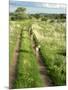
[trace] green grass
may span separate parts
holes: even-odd
[[[10,25],[9,38],[9,58],[10,60],[9,61],[11,65],[13,62],[13,58],[14,52],[16,45],[18,39],[20,34],[20,27],[17,26],[20,25],[20,22],[13,21],[15,22],[11,21],[10,20]]]
[[[35,22],[33,25],[33,32],[35,35],[35,39],[38,39],[34,41],[37,41],[38,45],[39,43],[41,47],[40,49],[40,52],[43,58],[43,60],[45,64],[47,67],[48,73],[54,84],[55,85],[65,85],[66,83],[66,68],[65,53],[66,47],[65,43],[65,39],[66,35],[65,37],[65,31],[66,33],[64,23],[60,22],[51,22],[53,23],[49,22],[45,22],[41,21],[43,22]]]
[[[32,48],[29,34],[26,28],[26,30],[23,29],[22,34],[22,38],[21,45],[19,53],[19,57],[18,61],[17,68],[16,78],[14,82],[13,88],[25,88],[38,87],[43,86],[43,83],[40,77],[40,76],[37,63],[35,55],[34,56]]]
[[[54,84],[55,85],[61,85],[61,86],[66,84],[66,69],[65,52],[66,48],[65,41],[65,36],[66,38],[65,31],[66,33],[65,28],[65,27],[64,23],[60,22],[51,22],[45,21],[47,22],[41,21],[37,21],[33,22],[32,20],[26,20],[22,21],[10,21],[10,30],[9,35],[10,39],[9,46],[10,52],[9,50],[10,54],[9,53],[10,60],[10,64],[13,64],[13,58],[14,52],[18,38],[21,35],[20,41],[21,40],[18,60],[16,68],[16,77],[13,84],[13,88],[26,88],[37,87],[41,87],[43,86],[43,82],[42,81],[39,73],[38,66],[35,55],[34,54],[31,44],[31,42],[29,34],[29,29],[32,28],[34,36],[34,41],[35,39],[37,46],[39,43],[41,47],[40,48],[40,52],[42,56],[44,62],[47,67],[47,69],[48,73]],[[22,34],[21,32],[22,30]]]

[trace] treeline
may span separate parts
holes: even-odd
[[[27,14],[26,12],[26,8],[20,7],[18,7],[15,11],[10,13],[9,16],[10,16],[10,20],[18,20],[29,19],[36,18],[34,19],[39,19],[43,21],[45,21],[49,19],[54,20],[52,19],[60,20],[61,19],[63,21],[67,20],[66,19],[66,14],[48,14],[44,13],[46,14],[42,13],[40,13],[36,14],[38,13],[34,14]]]
[[[31,14],[31,16],[33,16],[37,18],[44,17],[49,18],[60,19],[58,18],[65,19],[66,17],[66,15],[64,14],[48,14],[41,13],[37,14]]]
[[[41,13],[39,14],[31,14],[31,16],[36,18],[37,19],[41,18],[41,20],[44,20],[42,21],[49,19],[66,19],[66,14],[47,14]]]

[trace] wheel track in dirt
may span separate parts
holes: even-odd
[[[9,66],[9,88],[12,89],[13,87],[13,81],[15,80],[16,72],[16,67],[18,59],[19,54],[18,50],[19,52],[20,47],[22,34],[22,29],[19,36],[18,35],[16,46],[14,50],[13,61],[14,62],[10,65]]]
[[[45,66],[43,61],[39,53],[40,52],[36,52],[36,55],[39,66],[40,75],[44,83],[44,86],[53,86],[52,82],[49,77],[47,73],[47,71],[46,66]]]
[[[35,42],[31,40],[33,50],[36,57],[37,63],[38,63],[40,76],[44,84],[44,86],[53,86],[51,81],[47,74],[47,70],[45,65],[44,64],[39,52],[36,51],[36,46],[35,48],[33,47],[35,43],[33,43]],[[13,81],[15,80],[16,68],[18,58],[19,54],[18,50],[19,51],[21,41],[22,31],[21,32],[19,37],[18,37],[16,46],[14,52],[13,60],[13,64],[9,66],[9,88],[11,89],[13,86]],[[31,38],[31,37],[30,36],[30,38]]]
[[[37,52],[36,49],[37,47],[33,47],[34,46],[36,46],[33,44],[35,44],[33,40],[32,42],[32,47],[35,55],[36,57],[37,63],[39,67],[39,70],[40,76],[42,80],[44,85],[42,86],[46,87],[49,86],[53,86],[52,82],[47,73],[47,69],[46,66],[45,66],[40,54],[38,50]]]

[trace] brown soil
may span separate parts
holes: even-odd
[[[34,48],[35,44],[33,40],[30,41],[32,41],[32,45],[34,53],[36,57],[37,62],[39,67],[40,76],[42,80],[44,85],[43,84],[44,87],[47,86],[45,87],[49,86],[53,86],[52,82],[47,73],[47,71],[46,66],[45,66],[40,54],[39,55],[39,51],[36,51],[37,46],[36,48],[35,46]]]
[[[15,71],[16,67],[18,55],[18,52],[17,52],[19,49],[19,43],[20,41],[18,37],[17,42],[14,52],[13,61],[14,62],[10,65],[9,66],[9,88],[11,89],[13,85],[12,85],[15,78],[15,75],[16,71],[15,73],[16,69]]]
[[[39,52],[36,52],[36,55],[39,66],[40,75],[42,80],[44,84],[44,86],[53,86],[52,83],[52,82],[47,74],[47,70],[40,56]]]
[[[47,71],[46,66],[45,66],[41,57],[39,53],[39,51],[36,51],[36,47],[34,47],[35,45],[35,43],[31,40],[34,53],[36,55],[36,59],[39,67],[40,76],[43,82],[44,86],[53,86],[51,81],[48,75],[47,76]],[[14,52],[13,61],[12,65],[9,66],[9,88],[11,89],[13,86],[13,82],[15,79],[16,68],[18,56],[19,55],[19,51],[18,53],[19,49],[20,39],[18,38],[15,50]]]

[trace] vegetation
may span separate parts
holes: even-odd
[[[14,88],[23,88],[26,87],[24,88],[29,87],[35,87],[42,86],[42,81],[40,77],[37,64],[35,56],[33,53],[32,47],[31,44],[30,37],[28,32],[28,28],[27,27],[23,27],[22,33],[21,36],[22,34],[21,39],[22,39],[21,42],[21,46],[19,52],[19,57],[18,61],[17,70],[16,79],[14,83]],[[27,29],[24,29],[25,28]]]
[[[65,25],[63,24],[66,24],[61,22],[59,23],[55,22],[55,20],[52,22],[48,22],[50,21],[44,22],[37,22],[34,24],[33,25],[33,31],[35,35],[35,40],[37,44],[40,44],[41,48],[40,47],[40,52],[44,61],[44,62],[47,67],[49,76],[50,76],[52,80],[55,85],[65,85],[66,81],[66,69],[65,65],[66,63],[65,58],[66,54],[65,49],[66,48],[65,41]]]
[[[14,52],[17,42],[18,39],[20,34],[20,30],[21,26],[20,28],[20,22],[11,21],[10,23],[10,27],[9,36],[10,37],[9,40],[9,50],[10,54],[9,55],[10,61],[8,62],[13,63],[13,58]]]
[[[20,53],[19,54],[16,67],[16,74],[15,79],[13,84],[13,88],[16,88],[39,87],[43,86],[43,83],[41,79],[38,67],[39,67],[38,62],[37,64],[36,56],[34,54],[30,37],[30,34],[34,35],[33,36],[32,40],[33,39],[36,46],[40,45],[40,54],[44,63],[47,68],[47,72],[53,83],[55,85],[61,86],[66,84],[66,59],[65,61],[66,55],[66,27],[65,29],[66,24],[65,19],[66,19],[65,14],[53,14],[55,15],[47,14],[41,14],[43,13],[37,14],[26,14],[26,9],[24,8],[18,7],[14,12],[10,13],[10,36],[9,34],[10,40],[9,44],[10,50],[10,66],[13,62],[13,58],[14,52],[16,45],[18,39],[20,39],[20,45],[18,53]]]
[[[13,20],[19,20],[28,19],[28,15],[26,13],[26,8],[25,8],[20,7],[16,9],[15,12],[10,13],[10,19]]]

